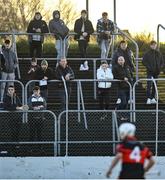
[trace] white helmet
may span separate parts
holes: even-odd
[[[135,125],[134,125],[130,123],[122,123],[119,128],[119,130],[120,138],[123,139],[128,136],[134,136],[135,134],[136,129]]]

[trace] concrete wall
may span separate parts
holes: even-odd
[[[18,158],[4,157],[0,157],[0,179],[11,179],[9,178],[18,179],[73,179],[106,179],[105,174],[111,162],[112,157],[32,157]],[[159,157],[155,166],[146,177],[148,178],[161,179],[159,178],[165,179],[165,157]],[[113,171],[111,178],[117,178],[120,168],[120,163]],[[158,170],[160,173],[159,175]]]

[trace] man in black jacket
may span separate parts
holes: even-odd
[[[40,90],[41,88],[41,93],[42,97],[44,97],[47,102],[48,96],[48,80],[51,80],[52,79],[54,75],[53,76],[53,72],[52,68],[48,67],[48,62],[44,59],[43,61],[42,59],[41,66],[42,67],[37,68],[35,72],[35,78],[36,80],[40,80],[39,82]],[[38,83],[37,84],[38,86]]]
[[[122,103],[118,104],[117,109],[119,110],[123,110],[127,108],[129,97],[130,91],[129,86],[127,82],[130,82],[131,84],[131,76],[130,72],[128,68],[125,64],[125,60],[123,56],[119,56],[118,59],[117,63],[112,70],[114,77],[114,79],[123,80],[118,83],[118,98],[122,99],[121,100],[121,102]],[[121,117],[121,120],[125,120],[125,118]]]
[[[60,60],[59,64],[56,69],[56,78],[59,80],[65,80],[66,82],[67,89],[68,93],[68,100],[69,102],[71,91],[71,84],[70,80],[72,80],[76,77],[74,77],[74,73],[71,67],[67,65],[67,60],[65,58]],[[64,85],[63,81],[62,81],[58,83],[58,87],[60,100],[61,102],[61,106],[60,110],[62,111],[65,110],[66,104],[66,97],[65,92]]]
[[[91,21],[87,19],[87,12],[86,10],[82,10],[81,13],[81,17],[75,21],[74,30],[75,33],[77,33],[74,38],[78,41],[79,48],[80,52],[81,58],[86,58],[87,54],[87,48],[90,37],[90,36],[94,31],[93,25],[92,25]]]
[[[21,117],[19,113],[14,113],[14,111],[19,110],[23,110],[23,107],[21,102],[18,96],[16,95],[14,86],[10,85],[7,90],[7,93],[5,97],[4,98],[4,110],[11,111],[12,111],[12,114],[7,113],[9,114],[6,115],[10,117],[7,118],[10,119],[9,122],[9,126],[11,133],[11,141],[16,142],[19,140],[19,133],[21,125]],[[11,117],[12,115],[12,119]]]
[[[157,45],[156,41],[151,41],[150,46],[150,50],[148,51],[144,54],[142,62],[145,67],[146,67],[147,73],[147,78],[149,79],[153,78],[157,79],[159,76],[161,69],[162,68],[164,64],[163,62],[164,62],[162,54],[157,50],[156,51]],[[156,103],[155,94],[155,87],[152,81],[147,81],[147,103],[145,104],[154,104]],[[152,88],[152,93],[151,91]]]
[[[36,57],[40,58],[42,54],[42,44],[44,40],[44,35],[39,34],[42,33],[47,33],[49,32],[48,27],[45,21],[43,20],[42,19],[41,13],[40,12],[36,12],[33,20],[31,20],[28,26],[27,31],[29,33],[36,33],[32,35],[29,35],[30,54],[30,57]]]
[[[118,63],[117,60],[118,62],[118,57],[121,56],[123,56],[125,60],[125,65],[129,68],[131,75],[132,80],[133,78],[133,73],[135,69],[134,60],[133,52],[132,52],[128,46],[127,42],[124,40],[122,40],[119,44],[119,46],[113,55],[112,60],[112,67],[113,69],[114,65]]]

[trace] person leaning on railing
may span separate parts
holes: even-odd
[[[64,83],[62,80],[63,78],[66,82],[67,89],[68,95],[68,103],[70,98],[71,92],[71,79],[72,81],[75,77],[74,73],[72,69],[68,64],[67,66],[67,60],[64,58],[62,58],[59,62],[58,66],[56,68],[56,77],[59,81],[60,80],[62,81],[58,83],[58,91],[61,105],[60,107],[60,111],[62,111],[66,109],[66,96],[65,92]]]
[[[108,18],[108,14],[107,12],[103,12],[102,14],[102,18],[97,21],[97,33],[99,33],[97,39],[99,46],[101,50],[101,58],[104,59],[108,58],[108,56],[112,40],[111,42],[111,34],[113,33],[114,29],[114,23],[110,20]]]
[[[10,111],[10,113],[6,113],[6,122],[10,123],[5,126],[10,129],[11,135],[11,142],[18,142],[19,140],[19,135],[21,127],[22,119],[22,113],[14,112],[20,110],[25,111],[23,110],[28,110],[28,106],[27,105],[23,105],[22,107],[22,104],[20,100],[15,91],[15,87],[11,85],[7,88],[7,92],[4,98],[3,103],[4,110]],[[15,153],[12,155],[16,155],[17,144],[14,144],[11,149],[11,152],[9,153]]]
[[[34,113],[29,113],[28,119],[30,134],[30,141],[36,141],[34,140],[41,141],[42,139],[42,132],[44,120],[44,114],[40,112],[36,112]],[[29,97],[28,102],[29,109],[32,110],[36,111],[45,110],[46,108],[46,102],[45,98],[41,96],[40,92],[40,88],[39,86],[35,86],[33,89],[33,94]]]

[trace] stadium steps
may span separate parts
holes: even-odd
[[[87,114],[88,126],[87,131],[84,126],[83,117],[80,123],[77,120],[76,115],[69,115],[71,120],[69,124],[69,140],[78,141],[82,140],[85,141],[92,141],[86,144],[69,144],[69,155],[77,156],[78,155],[96,155],[100,156],[107,155],[112,155],[113,148],[112,144],[100,143],[95,144],[91,142],[97,140],[108,141],[112,141],[112,122],[108,121],[112,118],[107,116],[103,121],[101,118],[102,114],[98,113],[97,115],[91,115]],[[95,110],[99,109],[98,100],[94,100],[93,95],[93,83],[86,82],[82,83],[83,95],[84,95],[85,109],[89,110],[93,109]],[[49,145],[43,145],[44,152],[39,152],[38,149],[39,147],[36,145],[31,145],[31,147],[34,151],[31,155],[27,150],[29,146],[27,145],[22,145],[17,153],[18,156],[53,156],[53,144]],[[154,105],[146,105],[146,94],[145,83],[139,83],[136,89],[136,109],[154,109],[157,107]],[[48,105],[48,109],[51,110],[57,114],[59,113],[59,103],[58,95],[56,89],[56,84],[50,84],[49,89]],[[71,61],[70,59],[69,64],[74,69],[76,79],[93,79],[93,64],[89,61],[90,70],[81,72],[79,71],[80,61]],[[24,84],[28,81],[27,76],[27,72],[30,65],[30,61],[22,59],[20,60],[21,80]],[[158,86],[160,98],[159,109],[164,109],[165,107],[164,103],[165,93],[163,90],[165,89],[165,82],[159,82]],[[76,85],[74,84],[72,89],[72,93],[69,108],[73,110],[77,108],[77,100]],[[115,103],[117,98],[117,94],[115,89],[115,85],[112,85],[110,96],[110,109],[115,109]],[[155,115],[151,115],[146,117],[137,116],[138,122],[142,119],[144,121],[137,123],[138,129],[143,129],[146,123],[146,119],[155,118]],[[23,141],[28,137],[28,124],[23,124],[20,134]],[[148,139],[153,140],[155,139],[154,135],[155,131],[152,131],[152,129],[155,125],[153,120],[153,123],[147,124],[152,133],[148,133],[151,135],[146,137],[144,132],[144,136],[148,141]],[[146,78],[145,69],[141,63],[139,63],[139,78]],[[61,140],[64,141],[65,139],[65,123],[62,118],[61,127]],[[163,154],[165,146],[164,144],[159,144],[159,155]],[[61,144],[61,155],[65,155],[65,144]],[[52,130],[45,135],[48,140],[52,139]],[[56,62],[54,61],[49,61],[49,66],[54,69]],[[6,132],[1,133],[1,138],[8,137],[4,134],[10,133],[4,129],[2,129]],[[161,126],[160,133],[161,138],[164,138],[163,134],[163,130]],[[51,123],[48,123],[46,128],[51,129],[52,127]],[[152,149],[154,152],[154,148],[153,144],[148,144]],[[17,89],[18,94],[21,95],[19,87]],[[143,135],[142,134],[137,135],[142,139]],[[97,62],[97,67],[99,67],[99,62]],[[165,77],[162,73],[160,77]],[[162,125],[165,121],[161,121]],[[8,145],[9,149],[11,149],[10,146]],[[37,62],[40,64],[40,61]],[[46,132],[46,129],[43,131]],[[24,136],[21,135],[24,133]],[[4,140],[7,141],[7,139]]]

